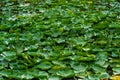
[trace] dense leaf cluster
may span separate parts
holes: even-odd
[[[18,0],[4,0],[0,2],[0,42],[0,80],[33,80],[31,79],[40,80],[60,80],[66,78],[73,78],[71,77],[83,78],[86,80],[98,80],[102,78],[109,78],[110,75],[115,74],[120,74],[120,17],[119,13],[120,9],[120,4],[114,0],[110,0],[110,2],[103,0],[97,0],[99,1],[91,0],[22,0],[24,1]]]

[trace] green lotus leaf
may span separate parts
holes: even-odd
[[[22,79],[30,79],[34,78],[34,76],[28,72],[24,72],[21,76]]]
[[[65,39],[59,38],[55,40],[57,43],[61,43],[65,42]]]
[[[101,0],[97,1],[93,0],[90,1],[86,0],[20,0],[0,0],[0,80],[55,80],[59,80],[63,79],[67,80],[73,78],[88,80],[100,80],[105,78],[109,78],[108,73],[113,71],[113,74],[120,74],[119,63],[120,65],[120,19],[119,14],[120,8],[118,0]],[[110,65],[111,69],[108,69]]]
[[[0,77],[0,80],[4,80],[4,78]]]
[[[69,56],[68,58],[72,60],[75,60],[81,58],[79,56],[75,55],[73,56]]]
[[[54,64],[56,67],[55,68],[59,67],[57,68],[65,68],[66,66],[66,64],[64,62],[60,61],[54,61],[53,59],[52,64]]]
[[[72,39],[74,40],[76,44],[81,45],[85,45],[86,43],[82,38],[78,38],[76,39]]]
[[[75,71],[80,72],[85,72],[87,70],[88,66],[88,65],[83,63],[77,62],[71,62],[70,64],[72,69],[73,68]]]
[[[31,69],[30,68],[28,72],[36,78],[45,78],[46,77],[47,78],[48,77],[48,73],[46,71],[42,71],[38,69],[34,68]]]
[[[7,30],[8,28],[7,29],[6,25],[1,25],[0,28],[0,30]]]
[[[120,28],[120,24],[118,23],[111,23],[110,25],[109,23],[109,28],[114,28],[119,29]]]
[[[41,80],[48,80],[48,78],[44,77],[41,77],[37,79]]]
[[[118,53],[114,52],[113,51],[111,56],[113,57],[117,57],[116,58],[120,55]]]
[[[91,49],[89,48],[81,48],[85,51],[89,51]]]
[[[24,61],[24,62],[25,63],[21,64],[22,63],[17,61],[16,63],[11,63],[10,66],[11,69],[17,69],[22,70],[23,69],[27,69],[27,67],[25,61],[23,60],[21,61]]]
[[[49,72],[48,73],[55,75],[56,75],[59,70],[57,69],[51,69],[47,71]]]
[[[87,56],[89,55],[85,56],[79,56],[75,55],[73,56],[69,56],[68,58],[72,60],[79,61],[94,61],[95,59],[95,55],[91,55]]]
[[[64,47],[65,46],[55,45],[57,46],[53,46],[53,49],[56,51],[62,50]],[[54,53],[54,55],[55,55],[55,54]],[[57,55],[58,55],[58,54],[57,53]]]
[[[96,63],[95,64],[102,66],[102,67],[107,68],[109,64],[109,63],[104,60],[98,60],[94,62]]]
[[[120,67],[113,67],[113,73],[116,74],[120,74]]]
[[[0,41],[5,40],[5,38],[6,37],[2,36],[0,37]]]
[[[103,21],[99,22],[96,26],[95,24],[94,28],[99,29],[103,29],[108,28],[109,22],[107,21]]]
[[[28,52],[24,53],[29,55],[27,56],[31,56],[35,57],[44,58],[45,57],[44,54],[38,51],[37,52],[31,51],[33,52]]]
[[[68,56],[73,54],[75,52],[68,50],[64,50],[59,53],[63,56]]]
[[[5,45],[0,45],[0,52],[1,52],[5,49]]]
[[[81,78],[84,79],[85,79],[85,78],[88,74],[85,73],[87,72],[80,72],[76,70],[77,71],[73,71],[75,72],[75,76],[80,78],[81,80]]]
[[[10,70],[2,70],[1,72],[0,70],[0,75],[6,77],[8,77],[12,75],[12,71]]]
[[[53,66],[52,69],[55,70],[60,70],[66,68],[64,66],[60,66],[56,65],[57,66]]]
[[[61,78],[57,76],[51,76],[47,79],[50,80],[61,80]]]
[[[52,35],[53,37],[57,37],[62,34],[62,28],[58,29],[60,30],[51,30],[54,31]]]
[[[101,66],[95,65],[91,65],[91,67],[94,71],[96,73],[102,73],[106,71],[105,68],[104,68]]]
[[[30,51],[34,51],[38,49],[38,46],[34,45],[30,45],[30,46],[26,48]]]
[[[100,79],[99,75],[90,75],[92,76],[88,76],[88,80],[100,80]]]
[[[104,50],[98,47],[94,48],[92,48],[92,51],[94,52],[98,52],[101,51],[99,52],[103,51],[104,51]]]
[[[3,69],[4,69],[4,65],[2,64],[0,64],[0,70]]]
[[[69,69],[65,69],[67,70],[61,70],[57,72],[57,75],[64,77],[70,77],[74,76],[74,71]]]
[[[16,52],[8,51],[4,52],[3,53],[4,59],[8,60],[9,61],[15,60],[17,57],[16,56]]]
[[[99,52],[98,55],[97,59],[98,57],[98,59],[107,61],[108,59],[108,53],[106,52]]]
[[[52,64],[50,62],[46,61],[45,62],[41,62],[41,63],[37,65],[37,67],[43,70],[47,70],[51,68],[52,66]]]
[[[39,72],[35,75],[38,77],[48,77],[48,73],[44,71],[37,71]]]
[[[108,73],[101,73],[100,78],[103,79],[108,79],[110,77]]]

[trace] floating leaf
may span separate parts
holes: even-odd
[[[96,73],[102,73],[106,71],[105,68],[104,68],[101,66],[95,65],[91,65],[91,67],[94,71]]]
[[[56,76],[51,76],[47,79],[50,80],[61,80],[61,78]]]
[[[104,79],[108,79],[110,77],[108,73],[101,73],[100,78],[104,80]]]
[[[8,51],[4,52],[3,53],[4,60],[5,59],[9,61],[15,60],[17,57],[16,56],[16,52]]]
[[[116,74],[120,74],[120,67],[113,67],[113,73]]]
[[[39,68],[43,70],[47,70],[51,68],[52,66],[52,64],[50,62],[46,61],[45,62],[41,62],[38,66],[37,64],[37,68]]]
[[[114,28],[119,29],[120,28],[120,24],[116,23],[113,23],[109,24],[110,29],[111,28]]]
[[[88,66],[87,64],[76,62],[71,62],[70,64],[73,69],[78,72],[85,72],[87,70]]]
[[[67,69],[65,70],[61,70],[57,72],[57,75],[64,77],[72,77],[74,75],[74,71],[72,70]]]

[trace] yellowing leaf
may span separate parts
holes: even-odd
[[[92,4],[92,1],[87,1],[88,4]]]
[[[111,80],[120,80],[120,75],[115,75],[111,77]]]
[[[57,70],[62,69],[62,66],[55,66],[51,69]]]

